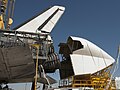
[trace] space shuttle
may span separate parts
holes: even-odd
[[[57,23],[60,18],[63,14],[65,10],[65,7],[61,6],[54,6],[49,8],[43,12],[37,15],[18,26],[14,28],[12,29],[14,30],[0,30],[1,35],[0,38],[0,70],[1,68],[0,77],[0,82],[1,84],[8,83],[14,83],[31,82],[33,81],[35,74],[35,70],[36,54],[36,48],[31,45],[35,45],[37,44],[41,45],[39,47],[38,60],[39,60],[38,64],[43,66],[44,70],[45,73],[40,73],[44,71],[39,67],[38,66],[39,77],[38,82],[44,83],[48,83],[42,76],[43,74],[47,73],[51,73],[55,72],[55,70],[59,68],[59,64],[60,64],[58,55],[56,54],[54,50],[53,41],[50,35],[51,32]],[[55,80],[48,76],[45,76],[49,79],[49,83],[53,83],[57,82]]]

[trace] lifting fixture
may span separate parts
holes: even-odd
[[[5,29],[9,30],[11,25],[12,25],[13,21],[13,17],[14,11],[15,0],[0,0],[1,11],[0,12],[0,29]]]

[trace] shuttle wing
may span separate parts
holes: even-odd
[[[63,13],[64,13],[65,9],[64,7],[60,6],[54,6],[50,8],[43,12],[44,13],[39,14],[31,19],[22,24],[15,28],[14,29],[14,30],[27,32],[36,33],[43,33],[41,32],[46,33],[50,33],[56,24],[57,22],[60,18]]]

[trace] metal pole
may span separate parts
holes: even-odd
[[[36,70],[35,74],[36,72],[35,77],[35,83],[34,81],[35,85],[34,83],[35,87],[34,85],[34,90],[37,90],[37,79],[38,75],[37,77],[38,65],[38,61],[39,49],[39,45],[35,44],[36,45],[32,45],[37,48],[36,53]]]

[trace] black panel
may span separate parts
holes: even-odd
[[[71,60],[68,59],[61,62],[60,74],[60,78],[63,79],[67,78],[74,75],[73,68],[72,67]]]

